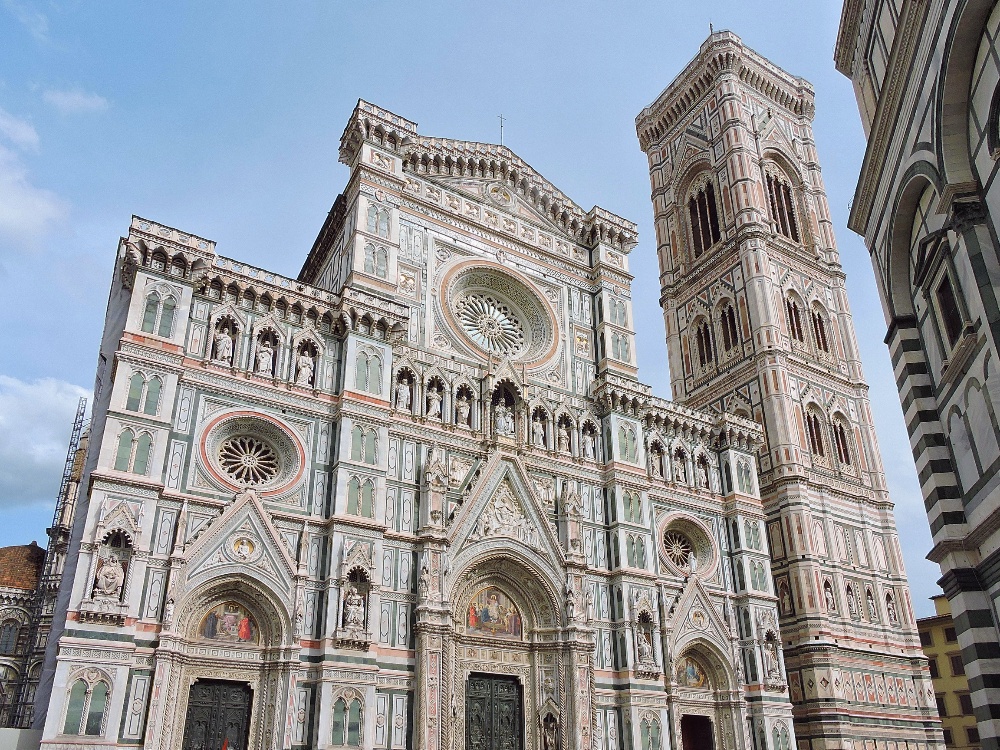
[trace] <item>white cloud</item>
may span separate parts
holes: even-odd
[[[28,382],[0,374],[0,510],[22,506],[54,503],[60,482],[74,416],[79,398],[90,396],[85,389],[61,380],[49,378]]]
[[[16,153],[0,145],[0,239],[5,237],[22,242],[30,242],[41,237],[53,223],[65,217],[68,211],[68,204],[51,191],[32,185],[29,180],[27,170]]]
[[[43,93],[44,100],[50,104],[63,115],[104,111],[109,104],[107,99],[95,93],[89,93],[77,88],[68,90],[48,90]]]
[[[45,15],[23,3],[12,0],[3,0],[3,4],[7,9],[32,35],[38,41],[48,41],[48,21]]]
[[[0,108],[0,134],[16,146],[23,149],[37,150],[39,143],[38,133],[30,123],[14,116]]]

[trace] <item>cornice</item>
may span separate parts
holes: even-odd
[[[641,148],[645,151],[661,141],[679,127],[704,98],[712,93],[715,80],[724,75],[734,75],[745,85],[768,99],[774,104],[794,114],[811,120],[814,113],[814,90],[806,80],[791,75],[746,46],[739,37],[727,30],[710,35],[702,45],[697,55],[651,105],[643,109],[636,119],[636,128]]]
[[[848,221],[848,227],[864,237],[867,230],[888,152],[894,141],[895,128],[913,69],[913,60],[930,4],[930,0],[912,0],[905,4],[896,32],[885,78],[879,94],[877,106],[860,175]]]
[[[834,58],[836,69],[844,75],[850,78],[854,55],[857,44],[860,26],[863,16],[864,0],[846,0],[843,7],[834,52]]]

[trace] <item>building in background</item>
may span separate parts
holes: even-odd
[[[47,529],[48,543],[44,550],[33,541],[29,545],[0,548],[0,727],[27,729],[32,724],[35,693],[40,677],[63,570],[65,565],[71,528],[87,450],[87,437],[85,421],[86,399],[82,397],[78,403],[51,526]]]
[[[980,747],[979,733],[973,710],[968,682],[958,642],[956,629],[947,597],[943,595],[933,597],[936,615],[919,619],[917,623],[921,644],[927,657],[946,746],[958,750],[973,750]]]
[[[849,220],[850,228],[863,235],[871,256],[888,327],[886,335],[934,542],[928,557],[941,566],[941,584],[950,603],[984,749],[1000,748],[1000,633],[997,602],[1000,592],[1000,431],[998,424],[1000,330],[998,224],[1000,217],[1000,181],[996,180],[1000,150],[1000,49],[1000,6],[988,0],[945,0],[938,3],[848,0],[844,5],[835,53],[836,67],[853,81],[868,145]]]
[[[936,747],[941,738],[925,659],[919,644],[904,567],[882,465],[812,131],[814,91],[808,82],[785,72],[744,45],[734,33],[712,33],[687,68],[636,119],[640,145],[648,156],[673,397],[689,407],[752,419],[763,425],[765,440],[760,455],[760,492],[767,519],[768,541],[799,749],[819,750],[867,747]],[[741,641],[751,649],[761,635],[755,607],[736,598]],[[738,591],[757,589],[749,572],[736,565]],[[733,527],[731,544],[740,545],[740,530]]]

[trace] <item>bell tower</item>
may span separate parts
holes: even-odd
[[[712,33],[686,68],[637,118],[637,132],[650,169],[663,308],[674,399],[693,408],[754,418],[764,427],[765,441],[759,455],[760,489],[768,522],[767,534],[785,659],[799,745],[813,750],[854,749],[858,738],[937,745],[940,741],[933,692],[918,637],[846,292],[813,138],[814,91],[808,82],[786,73],[745,46],[734,33]],[[740,636],[745,646],[761,637],[755,605],[745,596],[739,605]],[[745,670],[751,674],[760,668],[744,647]],[[752,727],[757,747],[764,747],[760,727]],[[765,581],[736,584],[757,588]]]

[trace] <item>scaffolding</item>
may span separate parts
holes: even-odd
[[[40,577],[33,596],[28,626],[20,629],[16,652],[22,654],[22,664],[8,717],[0,717],[8,727],[30,728],[34,714],[34,697],[38,684],[69,544],[76,503],[85,460],[86,446],[84,435],[87,425],[85,418],[87,399],[80,397],[74,420],[61,482],[54,510],[52,525],[47,529],[48,543]]]

